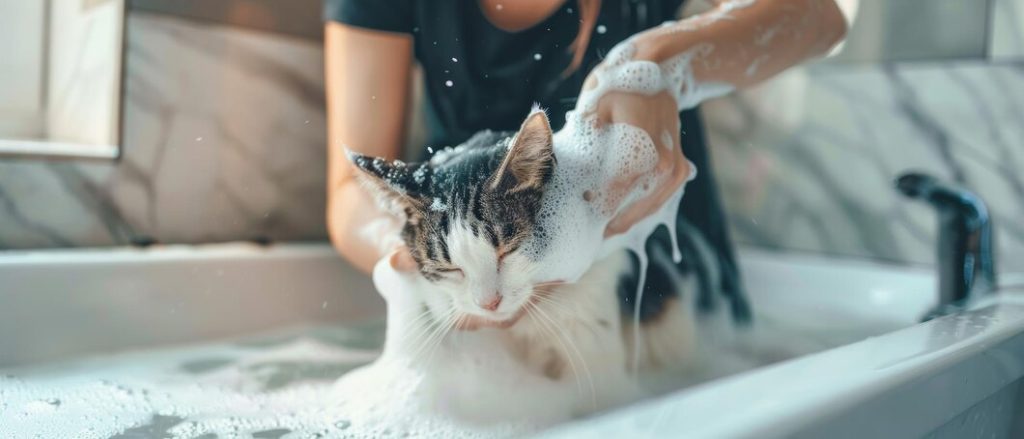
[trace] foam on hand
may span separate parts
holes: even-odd
[[[686,183],[696,178],[696,167],[690,162],[691,174],[657,211],[636,223],[627,232],[605,239],[604,232],[610,221],[633,202],[648,196],[669,176],[653,174],[659,159],[656,142],[647,132],[631,125],[617,123],[599,127],[594,122],[599,100],[611,90],[651,95],[667,91],[675,98],[678,110],[690,109],[704,100],[729,93],[733,88],[727,84],[697,82],[691,67],[695,57],[706,56],[714,49],[710,44],[702,44],[660,63],[635,59],[636,47],[631,39],[618,44],[595,72],[596,86],[581,93],[575,109],[567,113],[565,127],[554,135],[554,147],[557,164],[552,180],[546,189],[538,219],[539,231],[527,246],[541,267],[533,276],[536,283],[552,281],[576,282],[595,261],[613,252],[628,248],[639,260],[639,274],[634,311],[634,345],[640,346],[639,320],[648,262],[645,246],[647,239],[662,224],[668,229],[674,260],[678,263],[681,259],[676,232],[676,220]],[[641,176],[622,200],[612,199],[608,189],[613,181],[627,175]],[[675,148],[671,133],[662,133],[659,140],[663,147]],[[632,368],[635,372],[639,364],[639,350],[635,350]]]
[[[630,39],[614,47],[596,73],[596,87],[582,92],[575,109],[567,114],[565,127],[554,136],[555,155],[558,161],[553,178],[546,191],[539,219],[541,233],[531,242],[531,250],[544,268],[534,275],[537,283],[555,280],[576,281],[598,259],[616,250],[629,249],[640,259],[643,269],[646,265],[644,245],[648,237],[661,225],[667,226],[674,244],[676,215],[685,189],[685,183],[654,213],[634,225],[625,233],[605,239],[604,232],[609,222],[632,202],[650,195],[666,176],[653,175],[658,158],[656,142],[644,130],[625,124],[614,124],[597,128],[593,115],[602,96],[611,90],[650,94],[668,91],[675,97],[679,110],[691,108],[706,99],[728,93],[733,88],[726,84],[697,82],[690,67],[695,57],[708,54],[712,46],[702,45],[660,63],[635,59],[636,47]],[[609,200],[607,190],[611,182],[624,175],[642,175],[623,200]],[[670,133],[662,133],[658,142],[673,147]],[[696,169],[691,162],[691,173],[686,182],[696,177]],[[673,245],[673,257],[679,261],[678,245]]]

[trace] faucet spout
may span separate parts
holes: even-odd
[[[929,317],[945,313],[949,307],[959,308],[974,296],[994,290],[996,285],[995,256],[991,219],[987,207],[981,198],[966,188],[945,182],[924,173],[905,173],[896,180],[896,188],[908,197],[925,201],[936,209],[938,216],[938,233],[937,260],[939,275],[939,306]]]

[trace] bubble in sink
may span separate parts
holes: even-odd
[[[421,406],[403,406],[401,388],[413,388],[422,377],[376,368],[374,374],[351,372],[354,378],[333,384],[335,378],[349,370],[292,366],[296,362],[314,364],[343,361],[356,365],[364,364],[375,356],[374,352],[347,350],[303,338],[263,348],[241,347],[180,359],[156,368],[117,370],[122,364],[115,361],[98,372],[23,378],[8,375],[0,378],[0,438],[15,437],[129,438],[146,437],[194,438],[207,436],[268,438],[277,437],[403,437],[407,435],[442,438],[455,437],[478,438],[520,436],[537,430],[535,425],[514,422],[481,427],[457,423]],[[282,375],[301,374],[283,385],[278,385]],[[202,358],[240,358],[229,364]],[[117,376],[116,381],[96,376]],[[323,369],[336,374],[323,376]]]

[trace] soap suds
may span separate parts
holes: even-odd
[[[685,183],[654,213],[635,224],[626,232],[606,239],[603,234],[609,222],[633,202],[651,195],[667,176],[653,174],[659,158],[655,141],[645,131],[633,126],[619,123],[598,127],[593,117],[600,99],[612,90],[651,95],[667,91],[675,98],[679,111],[690,108],[707,99],[729,93],[734,88],[728,84],[699,82],[694,76],[692,64],[698,56],[704,59],[715,49],[709,44],[701,44],[659,64],[635,59],[636,48],[631,39],[614,47],[594,75],[594,86],[582,92],[573,111],[567,113],[565,127],[554,135],[554,148],[558,163],[551,181],[547,187],[538,217],[540,232],[527,243],[527,248],[542,268],[534,274],[535,284],[556,280],[574,282],[598,259],[625,248],[638,257],[639,279],[634,306],[634,344],[640,345],[639,319],[648,260],[644,249],[647,238],[662,224],[668,229],[673,246],[673,258],[677,263],[681,259],[675,227],[678,210],[685,188]],[[630,175],[640,176],[631,190],[621,199],[610,199],[615,195],[606,190],[612,181]],[[715,19],[728,19],[728,12],[753,3],[749,0],[728,4]],[[669,133],[663,133],[657,141],[674,146]],[[687,183],[696,177],[696,168],[691,161]],[[633,370],[638,369],[639,350],[634,352]]]
[[[98,381],[79,376],[75,380],[53,381],[43,386],[13,378],[0,378],[0,433],[16,436],[26,433],[63,437],[108,438],[131,428],[152,428],[173,437],[194,437],[212,433],[224,437],[248,436],[257,431],[282,429],[308,436],[379,437],[416,435],[420,437],[502,437],[526,435],[572,418],[593,395],[578,391],[576,382],[551,380],[524,367],[500,341],[503,332],[491,329],[448,334],[423,317],[423,297],[430,286],[416,276],[397,273],[382,259],[373,279],[388,303],[388,326],[384,352],[371,364],[347,374],[332,387],[297,385],[258,396],[238,384],[220,388],[183,379],[172,383]],[[651,194],[664,177],[651,174],[658,161],[656,142],[641,129],[620,123],[598,128],[589,117],[603,93],[613,90],[655,94],[669,89],[681,110],[691,108],[706,98],[727,93],[733,88],[726,84],[700,83],[694,79],[690,63],[714,49],[704,44],[660,64],[634,60],[635,46],[629,40],[613,48],[597,78],[597,87],[581,93],[576,109],[567,114],[566,127],[553,137],[558,163],[538,217],[541,233],[526,245],[543,268],[534,274],[536,283],[554,280],[575,281],[598,259],[625,248],[637,255],[641,265],[635,312],[639,313],[647,262],[644,243],[658,226],[667,226],[673,243],[673,259],[679,260],[675,222],[685,183],[654,213],[623,233],[605,240],[603,233],[610,220],[632,202]],[[633,190],[611,203],[608,183],[624,175],[641,175]],[[717,19],[727,19],[729,10],[751,4],[752,0],[732,2]],[[442,161],[459,150],[451,149],[436,153],[431,161]],[[383,230],[394,225],[380,223],[369,229]],[[688,181],[693,179],[697,170],[691,163]],[[60,415],[61,422],[54,422],[50,415]],[[666,144],[664,134],[657,141]]]

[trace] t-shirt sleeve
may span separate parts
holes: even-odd
[[[413,26],[413,0],[324,0],[324,17],[326,21],[333,21],[348,25],[374,30],[402,33],[412,33]]]

